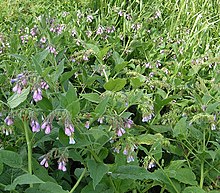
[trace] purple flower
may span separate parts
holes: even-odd
[[[38,89],[34,91],[33,98],[35,102],[39,102],[38,101],[42,100],[42,92],[40,88],[38,88]]]
[[[87,22],[92,22],[93,18],[93,16],[92,15],[88,15],[87,18]]]
[[[73,137],[71,135],[69,138],[69,144],[75,144],[76,143]]]
[[[10,128],[4,128],[1,130],[3,131],[1,132],[7,136],[11,134],[12,134],[12,129]]]
[[[69,122],[67,119],[65,122],[65,134],[70,137],[70,135],[71,137],[74,132],[74,126],[70,123]]]
[[[39,84],[41,84],[41,88],[46,90],[50,87],[49,86],[45,81],[43,81]]]
[[[134,157],[132,155],[128,155],[130,156],[127,156],[127,163],[129,163],[133,161],[134,161]]]
[[[37,28],[35,27],[31,29],[30,32],[30,33],[33,37],[37,35]]]
[[[146,115],[142,118],[142,122],[147,122],[153,118],[153,114],[148,114],[150,115]]]
[[[14,123],[13,120],[10,116],[7,116],[4,121],[8,126],[12,125]]]
[[[11,79],[11,83],[14,83],[18,81],[18,79]]]
[[[62,161],[58,162],[58,170],[61,170],[65,172],[67,170],[66,167],[66,163],[63,159]]]
[[[46,37],[42,37],[40,40],[41,43],[46,43],[46,39],[47,41]]]
[[[67,136],[71,136],[72,134],[72,133],[69,128],[70,127],[65,127],[65,133]]]
[[[86,34],[89,39],[92,35],[92,32],[90,31],[86,31]]]
[[[85,126],[88,130],[90,126],[90,122],[88,121],[86,121]]]
[[[104,117],[100,117],[100,119],[99,117],[97,121],[101,124],[103,123],[103,121]]]
[[[120,128],[117,130],[117,134],[119,138],[120,137],[124,134],[125,134],[126,131],[122,128]]]
[[[123,16],[123,11],[121,9],[118,13],[119,16]]]
[[[113,149],[113,152],[118,153],[120,152],[120,146],[116,147]]]
[[[103,26],[99,26],[96,32],[97,35],[99,35],[103,34],[104,30],[104,27]]]
[[[51,131],[51,125],[49,123],[46,127],[45,132],[45,134],[49,134]]]
[[[48,161],[46,157],[41,160],[40,165],[44,166],[43,165],[45,166],[43,167],[47,167],[45,168],[49,167]]]
[[[12,91],[18,93],[16,94],[21,94],[22,90],[21,86],[17,83],[13,88]]]
[[[39,132],[40,130],[40,125],[36,120],[32,120],[30,124],[32,128],[32,132]]]
[[[77,33],[75,29],[73,29],[71,33],[71,34],[73,37],[76,36]]]
[[[134,122],[130,119],[127,119],[125,123],[125,127],[127,128],[131,128],[131,127],[133,123]]]
[[[84,61],[88,61],[89,60],[87,55],[85,55],[87,54],[83,55],[83,59]]]
[[[42,124],[41,128],[44,129],[45,129],[45,134],[49,134],[51,131],[51,127],[52,127],[50,123],[47,121],[46,121]]]
[[[126,147],[123,151],[124,156],[125,155],[128,155],[128,149]]]

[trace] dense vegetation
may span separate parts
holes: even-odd
[[[0,149],[0,192],[51,193],[128,193],[163,192],[178,193],[204,192],[217,193],[220,188],[220,81],[220,0],[214,0],[156,0],[135,0],[58,1],[40,0],[0,0],[1,13],[0,18]]]

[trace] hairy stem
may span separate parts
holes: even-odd
[[[31,142],[29,136],[29,127],[26,119],[24,120],[24,124],[25,136],[27,145],[28,155],[28,170],[29,174],[32,174],[32,147]],[[30,188],[31,187],[34,185],[30,184]]]
[[[69,193],[73,193],[78,186],[84,176],[86,172],[86,168],[85,167],[82,173],[76,183],[70,191]]]

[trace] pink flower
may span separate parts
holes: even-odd
[[[85,126],[88,130],[90,126],[90,122],[88,121],[86,121]]]
[[[117,134],[119,138],[120,137],[124,134],[125,134],[126,131],[122,128],[120,128],[117,130]]]
[[[69,144],[75,144],[76,143],[73,137],[71,135],[69,138]]]
[[[130,119],[127,119],[125,123],[125,127],[127,128],[131,128],[131,127],[133,123],[134,122]]]
[[[49,123],[46,127],[45,132],[45,134],[49,134],[51,131],[51,125]]]
[[[133,161],[134,161],[134,157],[132,155],[128,155],[130,156],[127,156],[127,163],[129,163]]]
[[[45,134],[49,134],[51,132],[51,128],[52,126],[50,125],[52,124],[47,121],[46,121],[42,124],[41,128],[44,129],[45,129]]]
[[[12,118],[8,116],[7,116],[4,121],[8,126],[12,125],[14,123]]]
[[[74,132],[74,127],[71,123],[70,124],[68,120],[65,120],[65,133],[67,136],[71,136]]]
[[[17,93],[20,94],[22,90],[21,86],[17,83],[13,88],[12,91]]]
[[[34,91],[33,98],[35,102],[39,102],[38,101],[42,100],[42,92],[40,88],[38,88],[38,89]]]
[[[72,134],[71,129],[70,131],[69,127],[65,127],[65,133],[67,136],[71,136]]]
[[[43,167],[47,167],[45,168],[49,167],[48,161],[46,157],[45,157],[41,160],[40,165],[44,166],[43,165],[45,166]]]
[[[40,130],[40,125],[36,120],[32,120],[30,124],[32,128],[32,132],[39,132]]]
[[[65,172],[67,170],[66,167],[66,162],[65,161],[61,161],[59,162],[58,163],[58,170],[61,170]]]

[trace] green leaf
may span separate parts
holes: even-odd
[[[26,56],[17,54],[10,54],[10,56],[11,56],[22,61],[23,62],[27,62],[28,60]]]
[[[180,182],[185,183],[183,184],[197,185],[196,177],[195,175],[190,168],[179,168],[179,169],[175,171],[175,175],[173,176],[169,176],[179,181]]]
[[[187,133],[187,121],[186,123],[187,117],[183,117],[185,118],[181,118],[176,124],[173,130],[173,136],[176,137],[186,137]]]
[[[4,169],[2,160],[0,160],[0,176],[2,174],[3,170]]]
[[[84,133],[87,135],[88,134],[92,135],[95,139],[96,140],[100,139],[99,138],[104,136],[108,136],[106,132],[100,127],[96,128],[98,127],[93,127],[89,130],[85,132],[87,133]]]
[[[70,70],[72,71],[65,72],[61,75],[60,79],[60,83],[62,83],[66,81],[67,80],[72,77],[75,72],[74,70]]]
[[[112,55],[112,57],[116,65],[119,64],[120,64],[124,62],[124,61],[123,57],[122,59],[119,53],[115,51],[114,51]]]
[[[86,94],[81,94],[80,96],[85,99],[92,102],[97,103],[101,102],[100,101],[100,96],[96,93],[90,93]]]
[[[50,101],[46,98],[43,98],[41,101],[37,102],[37,106],[41,108],[41,109],[45,111],[52,110],[52,105]]]
[[[150,179],[154,180],[158,179],[153,175],[155,174],[151,173],[145,169],[145,168],[133,165],[128,165],[126,166],[122,165],[124,166],[120,166],[111,174],[113,178],[125,179],[142,180],[146,180]]]
[[[9,190],[7,191],[13,190],[15,189],[17,185],[30,184],[44,183],[44,182],[34,175],[28,174],[24,174],[20,176],[15,179],[11,185],[6,186],[5,190]]]
[[[114,191],[112,187],[108,187],[110,186],[103,183],[98,184],[95,189],[94,191],[92,183],[90,183],[82,189],[81,193],[114,193]]]
[[[151,153],[158,162],[162,157],[162,151],[161,142],[160,141],[156,141],[152,146],[151,149],[150,153],[151,151]]]
[[[33,63],[35,66],[35,68],[39,75],[40,74],[41,76],[42,72],[42,67],[41,69],[42,64],[41,64],[46,58],[49,53],[49,51],[45,49],[46,50],[42,50],[44,51],[38,53],[33,57],[32,58]]]
[[[90,175],[93,180],[93,188],[95,189],[97,185],[98,183],[99,185],[99,183],[103,177],[108,171],[108,166],[103,163],[97,163],[93,160],[89,160],[88,163],[88,169],[90,173]]]
[[[71,113],[72,117],[76,117],[80,111],[80,102],[78,101],[74,101],[65,108]]]
[[[150,125],[150,128],[155,131],[159,133],[164,133],[172,130],[173,129],[169,126],[165,125]]]
[[[151,145],[155,143],[155,142],[159,140],[159,141],[163,139],[164,138],[163,135],[162,135],[159,133],[158,133],[154,135],[150,134],[143,134],[138,136],[136,140],[138,144],[142,144]]]
[[[78,100],[77,93],[75,88],[70,82],[69,84],[68,91],[66,93],[66,98],[68,103],[72,103],[74,101]]]
[[[55,82],[57,81],[62,74],[64,70],[64,63],[65,59],[64,59],[59,63],[60,64],[56,66],[56,68],[55,72],[52,73],[52,81]]]
[[[104,88],[107,90],[112,91],[116,91],[114,92],[120,91],[123,87],[124,89],[124,87],[126,83],[126,79],[118,78],[114,79],[111,79],[107,82],[104,84]]]
[[[49,53],[49,50],[46,49],[44,50],[43,51],[38,53],[33,57],[38,63],[39,64],[41,64],[43,60],[45,60]]]
[[[27,88],[22,90],[21,94],[15,93],[8,99],[8,104],[10,108],[15,108],[27,99],[27,97],[30,91],[30,87]]]
[[[196,186],[192,186],[190,187],[186,187],[183,191],[182,193],[205,193],[205,191],[201,188]]]
[[[70,149],[72,150],[69,150],[68,154],[69,156],[68,157],[73,159],[75,161],[80,161],[82,164],[84,161],[81,155],[80,156],[80,152],[79,154],[75,149]]]
[[[0,158],[1,162],[2,162],[7,165],[14,168],[21,168],[22,166],[22,159],[20,155],[12,151],[4,150],[0,150]]]
[[[138,88],[138,87],[142,86],[143,82],[139,77],[134,77],[130,79],[131,83],[131,84],[134,88]]]
[[[168,169],[173,170],[177,170],[183,166],[185,164],[183,163],[187,161],[185,160],[174,160],[173,162],[172,160],[168,168]]]
[[[24,192],[27,193],[68,193],[68,191],[63,190],[61,186],[57,184],[51,182],[47,182],[45,183],[39,185],[41,186],[37,187],[29,188]]]
[[[104,114],[106,110],[109,99],[109,96],[107,96],[96,106],[95,110],[95,114],[96,113],[98,117]]]
[[[100,50],[101,49],[97,48],[99,47],[93,44],[87,44],[84,46],[88,49],[92,50],[94,54],[95,53],[97,56],[99,54]]]
[[[48,174],[48,170],[44,167],[42,167],[36,159],[32,158],[33,171],[34,175],[35,175],[40,179],[43,181],[48,182],[52,182],[56,183],[56,180],[50,176]]]

